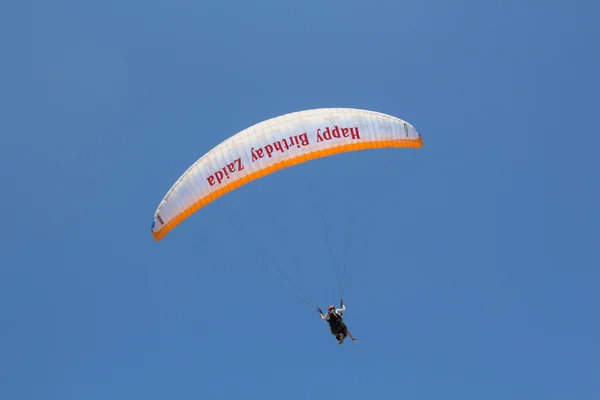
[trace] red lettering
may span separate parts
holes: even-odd
[[[251,149],[252,157],[252,162],[255,162],[257,159],[265,157],[264,156],[264,152],[262,148],[260,148],[256,150],[253,148]]]
[[[309,145],[309,142],[307,133],[304,133],[299,136],[300,142],[301,145],[302,143],[302,146],[306,146]],[[300,145],[298,145],[298,148],[300,148]]]
[[[222,183],[225,177],[230,180],[231,174],[244,169],[242,162],[240,157],[232,162],[220,169],[222,170],[217,171],[212,175],[206,178],[211,187],[217,183]]]
[[[317,142],[320,142],[324,140],[320,133],[321,131],[320,127],[318,130],[317,128]]]
[[[299,135],[289,136],[288,138],[284,138],[275,141],[262,147],[257,149],[253,148],[251,150],[251,159],[253,163],[266,155],[270,158],[272,158],[274,153],[278,150],[281,154],[291,149],[294,145],[298,148],[309,145],[309,139],[306,132]]]
[[[353,139],[361,139],[358,127],[348,128],[341,128],[336,125],[330,131],[330,127],[326,127],[322,132],[320,128],[317,131],[317,142],[328,141],[334,139],[347,138],[351,137]]]
[[[244,167],[241,161],[241,157],[234,161],[237,163],[237,171],[241,171],[244,170]]]
[[[282,154],[284,151],[283,149],[280,141],[278,141],[274,143],[274,145],[275,149],[281,152]]]
[[[265,146],[265,149],[269,158],[271,158],[274,150],[273,146],[269,144]]]
[[[331,134],[333,138],[339,139],[341,137],[340,135],[338,126],[336,125],[332,131]]]

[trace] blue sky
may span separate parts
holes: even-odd
[[[2,209],[0,288],[0,398],[9,400],[128,399],[371,399],[591,399],[600,397],[598,207],[599,202],[597,132],[599,52],[598,5],[593,2],[511,1],[319,1],[287,2],[102,1],[8,1],[0,5],[0,106]],[[340,155],[291,168],[245,186],[200,211],[157,244],[149,233],[153,213],[165,192],[191,163],[224,139],[253,124],[287,112],[320,107],[355,107],[390,113],[414,124],[424,138],[424,149],[380,150]],[[333,268],[345,265],[350,277],[344,288],[349,328],[359,341],[338,346],[318,314],[268,268],[270,260],[323,308],[339,299]],[[329,252],[320,210],[325,213],[334,261]]]

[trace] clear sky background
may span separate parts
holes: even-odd
[[[4,1],[0,3],[1,252],[0,271],[0,400],[262,399],[456,399],[465,400],[600,399],[599,186],[598,176],[599,6],[594,1],[232,1]],[[154,211],[168,189],[190,164],[224,139],[253,124],[284,113],[318,107],[357,107],[391,114],[411,122],[424,137],[424,149],[375,150],[335,156],[285,170],[247,185],[200,211],[157,244],[149,233]],[[349,328],[359,341],[338,346],[315,310],[269,268],[269,261],[301,288],[309,299],[322,307],[340,302],[334,269],[346,265],[349,280],[343,287]]]

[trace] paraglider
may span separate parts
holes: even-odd
[[[326,314],[323,314],[323,311],[319,308],[316,309],[320,314],[321,318],[329,323],[330,330],[332,334],[338,340],[338,344],[342,345],[346,337],[349,336],[353,342],[356,342],[356,338],[353,337],[349,331],[343,319],[343,314],[346,310],[345,304],[341,298],[340,303],[340,309],[335,309],[334,305],[330,305]]]
[[[371,149],[394,148],[423,148],[422,136],[411,124],[398,118],[378,112],[348,108],[323,108],[290,113],[260,122],[228,138],[202,156],[181,175],[168,191],[155,211],[151,229],[154,240],[161,241],[170,232],[197,211],[226,194],[244,185],[280,170],[316,159],[342,153]],[[342,300],[340,310],[333,307],[325,314],[296,288],[306,301],[316,307],[322,318],[329,323],[331,332],[342,345],[347,335],[355,341],[344,322],[342,314],[346,309]],[[270,265],[274,272],[284,279],[274,267]]]

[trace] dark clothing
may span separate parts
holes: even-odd
[[[337,337],[341,334],[345,337],[347,329],[345,324],[341,315],[339,315],[334,311],[330,311],[327,320],[329,324],[330,328],[332,334]]]
[[[343,320],[342,315],[346,308],[343,302],[340,309],[332,309],[325,314],[321,314],[321,318],[329,323],[330,328],[332,335],[342,343],[342,340],[347,336],[348,330]]]

